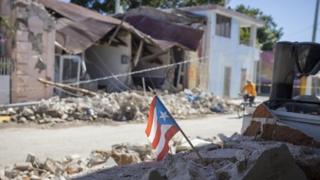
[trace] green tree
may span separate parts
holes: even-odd
[[[122,0],[121,3],[122,5],[126,10],[136,8],[140,6],[140,5],[145,6],[168,8],[187,7],[185,6],[201,5],[210,3],[213,4],[217,4],[222,5],[224,4],[224,0],[170,0],[172,1],[164,0]],[[71,0],[71,2],[80,5],[97,11],[101,13],[114,13],[115,5],[115,1],[113,0]]]
[[[275,43],[282,37],[283,33],[283,29],[276,24],[273,18],[269,15],[265,15],[260,9],[256,8],[252,8],[248,6],[240,5],[238,6],[237,6],[235,10],[239,12],[258,19],[264,22],[264,27],[258,29],[257,31],[257,35],[258,43],[261,44],[261,49],[264,50],[272,50]],[[240,40],[246,42],[250,37],[250,30],[246,28],[242,28],[240,32]]]

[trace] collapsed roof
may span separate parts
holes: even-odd
[[[116,15],[116,17],[121,18],[125,18],[125,21],[132,25],[137,29],[150,36],[162,47],[168,47],[179,46],[191,50],[197,50],[200,42],[203,36],[203,30],[196,28],[194,28],[190,25],[195,24],[205,24],[206,20],[205,17],[186,12],[182,14],[182,10],[178,15],[178,11],[171,13],[165,12],[154,8],[148,7],[141,7],[136,9],[131,10],[122,15]]]
[[[140,32],[133,27],[127,23],[115,18],[108,16],[103,15],[96,12],[72,3],[67,3],[55,0],[38,0],[57,18],[56,33],[56,43],[65,50],[70,53],[76,54],[84,51],[91,46],[101,39],[113,30],[119,26],[124,29],[128,30],[128,31],[149,43],[159,46],[156,42],[149,38],[144,34]]]
[[[115,29],[120,28],[127,30],[137,37],[154,46],[164,50],[168,49],[174,46],[178,46],[193,50],[197,49],[199,41],[201,40],[203,32],[200,30],[193,29],[189,27],[184,27],[168,22],[153,19],[146,17],[124,17],[121,19],[117,19],[113,17],[100,14],[96,12],[72,3],[67,3],[55,0],[38,0],[57,18],[56,33],[56,44],[68,52],[73,54],[77,54],[82,52],[110,33],[111,34]],[[127,22],[122,21],[124,18]]]

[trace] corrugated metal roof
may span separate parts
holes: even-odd
[[[68,51],[71,53],[75,53],[76,54],[82,52],[91,46],[98,41],[114,28],[114,25],[107,25],[103,22],[95,19],[89,18],[85,20],[79,21],[71,21],[67,19],[63,18],[62,18],[57,21],[57,26],[63,27],[61,29],[57,29],[56,36],[56,41]]]
[[[132,25],[137,29],[150,36],[154,39],[158,40],[157,42],[162,46],[167,46],[171,47],[176,45],[184,47],[192,50],[196,50],[203,35],[203,30],[194,29],[190,27],[179,25],[165,21],[155,19],[142,15],[135,16],[130,16],[125,19]]]
[[[67,3],[55,0],[39,0],[46,8],[53,11],[59,15],[57,21],[56,30],[57,28],[57,37],[56,39],[57,43],[70,53],[76,54],[84,51],[106,35],[118,25],[144,40],[148,43],[165,49],[169,47],[160,42],[156,41],[137,30],[129,24],[118,19],[114,18],[110,16],[105,16],[96,12],[80,6],[71,3]],[[159,43],[163,45],[157,44]]]

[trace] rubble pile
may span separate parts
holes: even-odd
[[[298,146],[287,143],[272,141],[264,141],[256,140],[250,137],[245,137],[236,134],[230,137],[226,137],[220,134],[218,138],[206,139],[197,138],[192,140],[196,145],[199,152],[205,161],[201,162],[195,153],[191,151],[190,147],[184,147],[185,142],[178,137],[173,140],[171,151],[172,155],[168,155],[163,161],[156,162],[149,145],[138,145],[122,144],[114,145],[111,150],[96,150],[92,152],[88,158],[83,159],[76,155],[66,157],[61,161],[55,161],[49,158],[42,162],[33,155],[28,155],[26,162],[22,163],[18,163],[11,167],[6,168],[0,176],[0,179],[62,179],[75,178],[80,180],[91,179],[121,179],[130,180],[141,179],[146,180],[163,179],[178,180],[182,179],[203,180],[256,179],[260,179],[264,177],[270,177],[268,179],[319,179],[320,175],[318,169],[320,162],[320,149],[303,146]]]
[[[141,145],[118,144],[113,146],[112,150],[96,150],[92,151],[88,158],[82,158],[78,155],[74,155],[66,156],[62,161],[58,161],[48,158],[44,161],[42,161],[33,154],[28,154],[25,162],[15,164],[11,167],[7,167],[2,171],[0,171],[0,179],[18,179],[16,180],[24,179],[33,180],[54,179],[61,180],[66,179],[85,174],[105,168],[109,168],[115,166],[119,166],[131,164],[135,164],[144,161],[149,161],[153,159],[150,146],[146,145],[145,146]]]
[[[201,162],[194,152],[191,151],[190,146],[185,148],[185,142],[178,138],[174,138],[170,152],[175,155],[168,155],[162,162],[149,161],[132,165],[110,168],[78,178],[78,180],[95,179],[115,179],[134,180],[139,179],[148,180],[152,180],[156,179],[163,180],[171,179],[176,180],[184,179],[197,180],[228,180],[243,179],[247,180],[260,179],[319,179],[320,175],[318,172],[318,168],[320,160],[320,149],[303,146],[297,146],[292,144],[274,141],[262,141],[249,137],[241,136],[237,134],[230,137],[226,137],[222,135],[218,137],[210,139],[205,139],[197,138],[192,140],[196,145],[199,152],[205,161]]]
[[[0,114],[6,114],[11,116],[13,122],[22,123],[32,122],[40,124],[53,123],[60,123],[77,120],[90,121],[107,120],[126,121],[133,120],[144,121],[148,112],[150,103],[152,99],[152,93],[148,93],[146,97],[142,92],[136,91],[131,92],[126,92],[106,94],[101,94],[95,97],[72,97],[64,98],[54,97],[47,100],[43,100],[37,105],[3,109]],[[175,118],[183,119],[192,116],[192,115],[197,116],[216,112],[225,113],[233,111],[234,107],[226,102],[226,101],[209,93],[202,92],[197,90],[184,90],[186,91],[175,94],[170,94],[167,92],[161,92],[159,95],[169,110]]]

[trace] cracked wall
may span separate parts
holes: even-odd
[[[37,80],[37,78],[42,78],[52,80],[54,79],[54,63],[55,21],[45,9],[43,5],[39,4],[33,0],[15,0],[12,11],[15,17],[15,27],[16,31],[14,41],[14,46],[12,54],[15,66],[14,71],[12,74],[12,103],[19,102],[34,101],[53,96],[53,89],[44,85]]]

